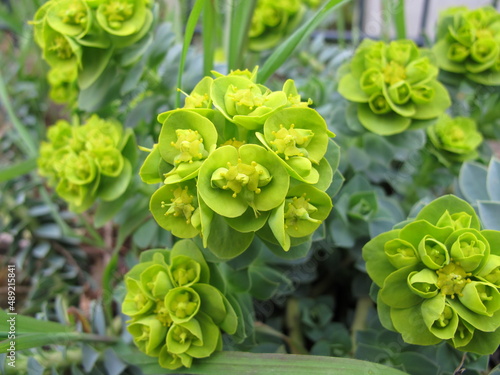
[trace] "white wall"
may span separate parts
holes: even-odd
[[[487,5],[491,5],[491,0],[430,0],[429,14],[426,31],[428,36],[432,39],[434,35],[435,24],[440,11],[453,6],[465,5],[472,9]],[[386,18],[383,13],[381,6],[381,0],[365,0],[364,19],[364,36],[379,36],[381,31],[382,19]],[[408,38],[416,39],[419,35],[420,25],[424,4],[424,0],[405,0],[405,13],[407,33]],[[389,7],[386,11],[392,23],[392,17],[393,8]]]

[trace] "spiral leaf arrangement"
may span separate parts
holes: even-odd
[[[365,245],[363,251],[368,273],[379,289],[377,300],[379,316],[384,327],[401,333],[405,342],[418,345],[434,345],[444,340],[457,349],[484,355],[494,353],[500,341],[500,231],[481,229],[479,220],[473,208],[466,202],[454,196],[444,196],[425,206],[413,221],[402,223],[399,228],[379,235]]]

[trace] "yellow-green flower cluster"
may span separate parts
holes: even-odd
[[[249,33],[249,49],[256,51],[261,51],[272,48],[278,44],[281,40],[292,32],[298,25],[302,19],[306,9],[306,5],[310,5],[309,2],[302,0],[257,0],[256,5],[251,22]]]
[[[170,250],[151,250],[147,252],[147,260],[143,259],[125,275],[126,295],[122,305],[122,312],[132,318],[128,323],[128,330],[133,337],[134,342],[141,351],[150,356],[157,357],[160,365],[168,369],[176,369],[183,366],[190,367],[194,358],[204,358],[210,356],[214,351],[222,349],[221,329],[230,334],[234,334],[239,323],[234,309],[222,292],[210,284],[210,269],[202,254],[195,244],[188,240],[181,240]]]
[[[468,79],[484,85],[500,85],[500,13],[494,8],[489,6],[472,10],[465,7],[457,7],[449,8],[441,14],[438,23],[437,41],[433,49],[436,55],[439,67],[446,71],[465,75]]]
[[[440,118],[436,124],[427,128],[427,132],[432,148],[431,150],[438,158],[442,162],[446,165],[453,162],[461,162],[478,158],[477,148],[481,145],[483,138],[481,134],[477,129],[476,123],[473,119],[462,117],[452,118],[445,114]]]
[[[64,102],[64,90],[75,90],[76,82],[81,89],[89,86],[96,80],[106,67],[113,53],[138,41],[148,32],[152,24],[153,16],[151,9],[152,2],[145,0],[49,0],[38,9],[33,19],[35,41],[43,49],[43,58],[50,66],[52,70],[49,74],[49,81],[54,86],[52,96],[56,101]]]
[[[364,246],[363,253],[368,274],[380,288],[377,300],[379,316],[385,327],[401,333],[407,343],[419,345],[434,345],[444,340],[457,349],[484,355],[494,353],[500,341],[500,231],[481,230],[480,223],[475,211],[468,203],[454,196],[444,196],[425,206],[415,219],[397,229],[378,235]]]
[[[71,124],[64,120],[60,120],[54,125],[50,127],[47,134],[48,142],[41,143],[38,165],[40,175],[47,177],[49,185],[55,188],[57,193],[70,204],[70,209],[76,212],[81,212],[89,208],[97,198],[108,201],[118,198],[126,189],[132,176],[132,166],[134,162],[135,150],[135,138],[131,131],[123,132],[122,125],[114,121],[101,119],[94,114],[81,126]]]
[[[451,104],[449,95],[445,87],[437,80],[438,70],[429,51],[419,49],[412,40],[400,40],[387,43],[367,39],[362,42],[348,66],[344,67],[338,89],[340,94],[351,102],[357,103],[357,115],[360,122],[367,130],[380,135],[391,135],[403,132],[408,129],[429,125],[429,121],[436,120]]]
[[[286,81],[282,91],[273,91],[255,82],[257,70],[233,72],[226,76],[218,74],[216,78],[205,77],[186,99],[185,108],[160,114],[158,119],[163,124],[158,141],[139,172],[144,182],[164,184],[151,198],[150,209],[159,225],[181,238],[190,238],[201,234],[206,247],[210,236],[217,236],[216,231],[211,231],[210,223],[220,217],[236,238],[243,236],[241,248],[235,245],[229,257],[237,255],[247,247],[255,233],[287,250],[291,247],[291,237],[296,241],[307,240],[327,216],[332,207],[330,198],[325,192],[331,182],[336,161],[330,162],[325,158],[331,135],[323,118],[305,102],[301,102],[293,81]]]

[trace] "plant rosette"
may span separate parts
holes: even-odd
[[[425,206],[412,222],[403,222],[399,228],[378,235],[362,248],[368,274],[379,288],[377,301],[380,320],[386,328],[401,333],[405,342],[418,345],[434,345],[444,340],[457,349],[484,355],[494,353],[500,341],[500,231],[481,230],[479,220],[473,208],[466,202],[454,196],[449,195],[437,199]]]
[[[350,63],[342,69],[338,89],[340,94],[348,100],[357,104],[357,116],[361,124],[368,130],[377,134],[386,136],[400,133],[408,129],[413,129],[426,126],[439,117],[450,106],[451,102],[447,89],[437,80],[438,69],[430,52],[418,48],[413,41],[407,40],[394,41],[388,44],[371,40],[364,40],[358,48]]]
[[[149,153],[139,171],[141,179],[148,184],[164,184],[153,195],[150,201],[150,209],[158,225],[181,238],[192,238],[200,235],[205,246],[221,259],[234,258],[250,246],[255,234],[266,226],[273,210],[278,209],[283,214],[298,216],[309,224],[298,225],[300,236],[291,230],[284,234],[285,219],[275,225],[277,235],[268,230],[271,241],[288,251],[291,242],[288,238],[309,238],[331,210],[331,199],[324,193],[330,185],[339,161],[339,147],[329,138],[335,135],[327,129],[326,121],[313,109],[307,107],[312,101],[302,101],[293,80],[286,80],[281,91],[272,92],[264,86],[256,84],[257,67],[252,71],[233,71],[227,75],[214,72],[215,79],[204,77],[186,97],[184,108],[168,111],[157,115],[162,125],[158,142],[152,149],[143,149]],[[290,207],[283,209],[286,197],[298,199],[294,214]],[[241,83],[240,89],[244,91],[239,102],[235,105],[234,86]],[[303,194],[311,195],[311,203],[307,204]],[[264,100],[260,106],[254,103],[260,99]],[[319,196],[319,207],[314,205]]]
[[[437,59],[438,66],[445,71],[462,75],[474,82],[484,85],[495,86],[500,85],[500,40],[498,32],[500,28],[500,14],[491,6],[470,10],[465,7],[452,7],[441,13],[438,22],[438,30],[435,44],[433,50]]]
[[[130,129],[124,132],[121,125],[114,121],[101,119],[94,114],[81,126],[69,124],[66,120],[60,120],[47,131],[48,142],[41,142],[40,153],[37,161],[39,174],[48,178],[48,184],[56,189],[57,194],[68,202],[72,211],[81,213],[91,207],[98,198],[104,201],[113,201],[122,195],[127,188],[132,177],[132,167],[136,160],[135,143],[135,136]]]
[[[151,28],[153,20],[152,6],[154,2],[146,0],[107,0],[99,1],[73,0],[49,0],[38,9],[32,22],[34,26],[34,39],[43,51],[43,57],[53,70],[70,71],[77,71],[77,81],[80,89],[88,88],[96,81],[108,65],[112,56],[120,50],[137,42],[145,36]],[[58,100],[62,100],[63,96],[57,96]]]
[[[130,317],[127,328],[139,350],[150,356],[158,358],[158,362],[162,367],[173,370],[182,367],[190,367],[194,358],[203,358],[208,357],[217,350],[222,350],[221,329],[230,334],[234,334],[238,326],[238,319],[234,309],[223,293],[211,284],[210,269],[201,252],[193,242],[181,239],[171,250],[148,250],[141,257],[141,262],[132,268],[125,276],[126,295],[122,304],[122,312]]]
[[[445,114],[440,118],[436,124],[427,128],[427,134],[430,141],[431,150],[441,163],[447,166],[454,162],[462,162],[475,159],[479,156],[477,150],[483,140],[482,134],[478,131],[475,121],[469,118],[461,117],[452,118]]]

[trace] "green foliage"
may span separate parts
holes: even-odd
[[[48,130],[48,141],[41,144],[40,156],[38,159],[39,173],[48,178],[48,183],[56,188],[57,193],[70,204],[70,208],[76,212],[84,212],[99,198],[105,201],[111,201],[117,199],[125,192],[132,176],[132,166],[135,162],[134,137],[132,131],[123,131],[120,124],[114,121],[105,121],[94,115],[82,126],[72,125],[62,119]]]
[[[470,10],[465,7],[452,7],[441,13],[437,28],[437,41],[433,48],[436,55],[438,66],[446,71],[462,75],[473,81],[483,85],[492,85],[496,86],[500,84],[500,68],[498,64],[498,57],[500,53],[500,45],[496,35],[500,24],[500,14],[492,7],[486,7]]]
[[[68,0],[58,1],[51,0],[43,4],[36,12],[33,20],[35,40],[43,52],[43,57],[52,69],[48,77],[52,86],[51,97],[57,102],[71,102],[76,98],[77,84],[80,89],[86,89],[93,84],[105,70],[115,50],[118,51],[135,43],[145,36],[150,29],[153,21],[153,14],[151,8],[152,3],[145,0],[102,1],[96,2],[82,0],[72,1]]]
[[[176,369],[183,366],[190,368],[193,358],[204,358],[210,356],[216,349],[220,350],[222,345],[220,328],[233,335],[237,330],[238,320],[234,308],[221,291],[212,285],[209,267],[200,251],[193,242],[186,240],[176,243],[171,251],[159,250],[151,250],[143,254],[143,260],[131,269],[125,277],[127,292],[122,307],[124,313],[132,318],[128,323],[128,329],[139,349],[150,356],[157,357],[160,366],[170,369]]]
[[[201,234],[204,245],[222,259],[236,257],[248,247],[255,233],[267,241],[278,244],[286,251],[292,246],[291,238],[296,238],[294,245],[306,242],[331,211],[331,199],[324,191],[328,188],[338,163],[338,154],[327,154],[328,147],[336,147],[328,138],[332,135],[321,116],[308,107],[308,102],[302,102],[292,80],[285,82],[282,91],[274,91],[255,83],[257,72],[235,71],[226,76],[217,73],[215,79],[205,77],[186,98],[185,108],[161,113],[157,119],[163,124],[158,141],[144,162],[140,174],[144,182],[152,184],[163,181],[164,185],[151,198],[150,209],[159,224],[180,238],[191,238]],[[229,238],[231,243],[224,244]]]
[[[477,149],[483,140],[481,133],[477,131],[477,127],[473,119],[461,117],[451,118],[447,115],[443,115],[436,124],[427,128],[427,134],[432,145],[434,153],[440,161],[446,165],[452,162],[461,162],[476,159],[478,155]]]
[[[291,0],[279,2],[267,0],[257,0],[253,14],[249,32],[249,50],[261,51],[275,47],[275,46],[295,29],[301,21],[306,9],[305,5],[302,0]]]
[[[431,55],[417,47],[413,41],[407,40],[394,41],[389,44],[365,40],[358,48],[349,66],[343,69],[342,76],[339,83],[339,92],[348,100],[358,104],[357,109],[358,117],[361,124],[370,131],[382,135],[391,135],[400,133],[408,129],[418,128],[441,115],[451,104],[448,93],[442,84],[437,81],[438,70],[434,63]]]
[[[487,168],[476,163],[464,163],[460,170],[460,174],[458,178],[458,190],[461,195],[476,208],[483,224],[486,229],[496,230],[500,230],[500,224],[498,220],[500,212],[500,196],[498,193],[498,183],[500,183],[500,161],[496,158],[492,158]]]
[[[462,200],[453,196],[444,196],[425,206],[412,221],[402,223],[399,228],[379,235],[365,245],[363,253],[368,273],[380,290],[377,298],[378,310],[382,324],[387,328],[401,333],[406,343],[421,345],[434,345],[444,340],[459,350],[482,354],[490,354],[497,349],[500,331],[500,297],[497,260],[500,231],[481,230],[478,218],[472,207]]]

